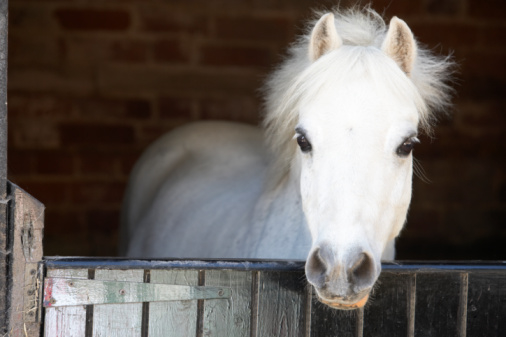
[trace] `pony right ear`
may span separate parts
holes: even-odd
[[[409,76],[414,65],[417,53],[417,46],[415,40],[411,31],[407,24],[402,20],[394,16],[390,22],[388,31],[382,46],[382,50],[395,61],[404,72]]]
[[[343,44],[342,40],[338,34],[335,25],[334,20],[334,16],[332,13],[328,13],[323,15],[316,24],[312,31],[309,43],[309,59],[313,62],[320,58],[324,54],[328,52],[339,48]]]

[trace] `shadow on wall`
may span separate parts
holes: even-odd
[[[129,171],[142,150],[154,139],[177,126],[197,120],[218,119],[258,124],[260,101],[257,89],[309,15],[314,1],[207,1],[177,2],[133,0],[107,3],[11,0],[9,18],[9,178],[46,204],[45,255],[115,255],[120,204]],[[374,1],[373,8],[389,17],[396,15],[405,20],[421,42],[445,53],[452,51],[460,66],[454,115],[436,127],[434,139],[423,138],[415,154],[431,183],[426,183],[415,177],[413,199],[406,228],[398,242],[398,258],[457,259],[461,258],[502,259],[506,256],[506,204],[505,107],[506,69],[503,65],[506,56],[505,35],[506,4],[500,1],[415,0],[409,1]],[[352,1],[341,1],[343,7]]]

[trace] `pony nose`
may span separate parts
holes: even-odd
[[[323,245],[313,250],[306,263],[306,276],[309,282],[319,289],[332,296],[343,297],[359,293],[364,290],[370,288],[374,283],[377,277],[377,274],[373,257],[370,253],[360,250],[360,253],[351,254],[340,260],[328,245]]]

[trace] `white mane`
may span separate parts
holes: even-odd
[[[345,46],[357,46],[350,48],[346,48],[347,52],[336,55],[326,55],[313,64],[308,58],[308,45],[312,28],[323,13],[316,13],[316,19],[307,25],[307,32],[292,45],[288,52],[288,56],[278,69],[271,74],[264,88],[265,99],[264,124],[268,144],[274,155],[274,168],[276,179],[282,177],[288,170],[296,145],[293,141],[294,129],[298,121],[299,106],[312,97],[323,85],[335,85],[336,81],[346,81],[346,73],[357,64],[366,68],[372,81],[376,78],[392,78],[389,85],[401,94],[414,100],[419,112],[420,126],[426,133],[430,134],[431,126],[436,119],[437,112],[443,112],[448,107],[452,90],[447,84],[451,74],[453,63],[449,57],[437,56],[417,45],[418,54],[409,78],[403,74],[391,68],[390,63],[382,62],[378,55],[381,51],[381,45],[389,28],[379,14],[368,6],[362,9],[355,8],[342,12],[334,11],[336,29]]]

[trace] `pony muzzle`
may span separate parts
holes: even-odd
[[[374,259],[370,253],[363,251],[357,254],[351,254],[342,259],[338,259],[332,250],[329,245],[320,245],[320,247],[314,249],[307,259],[305,268],[307,280],[313,285],[320,301],[325,304],[336,309],[347,310],[357,309],[362,307],[367,303],[371,289],[376,281],[382,266],[377,267]]]

